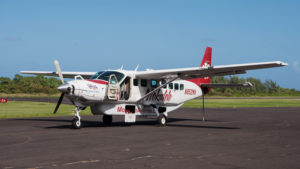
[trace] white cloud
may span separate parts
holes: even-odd
[[[299,62],[298,61],[294,61],[293,63],[293,67],[296,72],[300,73],[300,69]]]

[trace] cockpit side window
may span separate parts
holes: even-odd
[[[118,72],[113,73],[116,75],[118,82],[119,82],[123,79],[124,75],[125,74]]]
[[[116,76],[111,76],[110,83],[111,84],[117,84]]]

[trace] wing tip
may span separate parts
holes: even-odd
[[[280,61],[277,61],[276,63],[281,66],[288,66],[288,63]]]

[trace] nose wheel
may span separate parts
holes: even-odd
[[[78,117],[74,117],[72,122],[72,126],[76,129],[80,129],[81,125],[81,122],[79,118]]]
[[[72,121],[72,126],[76,129],[80,129],[82,124],[81,121],[81,119],[79,113],[82,109],[83,108],[77,107],[75,109],[75,116]]]

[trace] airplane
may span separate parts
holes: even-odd
[[[212,47],[206,47],[206,48],[200,67],[195,67],[171,69],[155,70],[148,69],[144,71],[132,70],[123,70],[123,68],[115,70],[108,70],[96,72],[62,72],[59,64],[57,60],[54,61],[56,71],[20,71],[24,74],[28,74],[50,76],[59,76],[62,83],[57,89],[62,93],[53,113],[56,113],[65,95],[75,106],[75,115],[72,121],[72,125],[76,130],[82,127],[80,112],[89,106],[93,115],[103,115],[102,121],[105,126],[112,125],[113,117],[119,115],[124,116],[124,121],[131,124],[136,122],[136,116],[150,117],[148,116],[156,117],[158,124],[162,126],[166,125],[169,112],[173,111],[182,106],[184,102],[198,97],[203,96],[209,92],[210,88],[217,87],[250,87],[253,85],[248,82],[244,84],[210,84],[210,78],[214,76],[219,76],[243,74],[248,70],[287,66],[288,64],[280,61],[264,62],[241,64],[237,64],[218,66],[211,66]],[[64,78],[75,78],[65,83]]]

